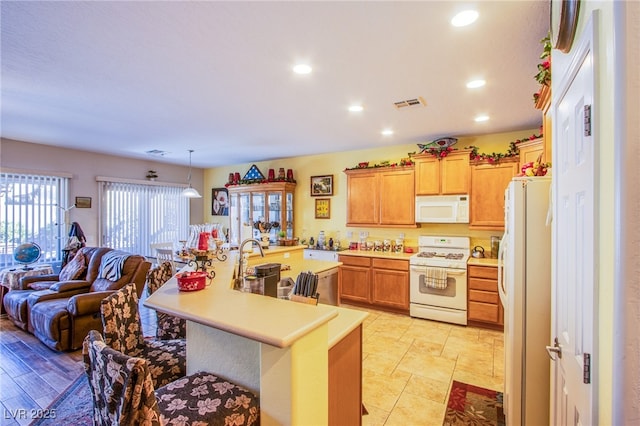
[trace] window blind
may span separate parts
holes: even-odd
[[[150,244],[164,242],[176,243],[180,240],[186,240],[189,224],[189,200],[181,195],[182,187],[108,181],[100,181],[100,225],[101,245],[147,256],[156,256],[151,251]]]
[[[13,257],[14,251],[21,243],[34,242],[40,246],[42,252],[38,263],[48,263],[60,261],[62,254],[61,250],[66,244],[69,223],[67,206],[68,196],[68,177],[24,173],[2,172],[0,176],[0,267],[12,266],[17,263]]]

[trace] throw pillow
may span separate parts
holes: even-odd
[[[68,264],[63,267],[59,274],[59,281],[66,281],[78,279],[83,273],[86,269],[86,264],[84,254],[78,253]]]

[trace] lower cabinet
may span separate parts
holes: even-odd
[[[360,325],[331,348],[328,355],[329,369],[328,385],[329,389],[329,405],[328,409],[329,425],[352,425],[356,426],[362,424],[362,325]]]
[[[498,329],[503,329],[503,308],[498,295],[497,267],[491,266],[484,266],[468,265],[468,307],[467,311],[468,323],[477,326]]]
[[[338,260],[344,264],[340,268],[341,272],[340,301],[406,313],[409,309],[409,265],[408,260],[346,255],[340,255]]]

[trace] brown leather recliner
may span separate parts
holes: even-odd
[[[27,299],[28,330],[34,334],[37,338],[50,348],[61,351],[81,349],[85,337],[91,329],[102,330],[102,324],[100,309],[100,304],[103,298],[129,283],[135,283],[138,296],[142,294],[145,283],[146,275],[151,265],[142,255],[129,255],[121,269],[120,278],[114,282],[104,278],[100,278],[100,267],[103,256],[112,250],[107,248],[86,248],[81,249],[89,258],[85,280],[76,280],[56,283],[46,290],[32,292]]]
[[[22,329],[28,331],[28,321],[27,302],[28,296],[35,291],[47,289],[63,281],[66,289],[72,285],[76,288],[75,293],[79,293],[86,292],[95,278],[97,278],[97,269],[99,268],[102,256],[113,249],[110,248],[84,247],[79,250],[79,254],[84,257],[86,267],[74,281],[67,281],[62,277],[62,271],[58,274],[53,274],[22,277],[19,282],[19,288],[11,291],[7,293],[4,299],[4,306],[9,319],[17,326]],[[94,273],[89,273],[89,270],[94,270]],[[69,296],[73,295],[69,292]]]

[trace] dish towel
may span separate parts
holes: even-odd
[[[114,250],[104,254],[101,260],[99,278],[103,278],[112,281],[118,281],[122,275],[122,270],[126,259],[131,255]]]
[[[447,285],[447,274],[446,269],[442,268],[427,268],[424,277],[425,285],[430,288],[439,289],[446,289]]]

